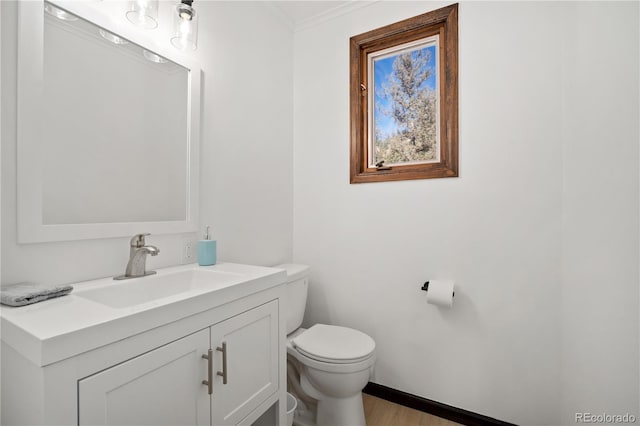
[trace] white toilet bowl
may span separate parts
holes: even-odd
[[[360,331],[345,327],[317,324],[307,329],[300,328],[303,318],[307,295],[309,266],[286,264],[277,266],[287,271],[288,279],[284,298],[287,330],[287,376],[288,392],[294,394],[299,403],[295,413],[293,422],[295,426],[366,426],[362,401],[362,390],[369,380],[375,361],[375,343],[373,339]]]
[[[295,369],[302,393],[314,399],[315,423],[319,426],[365,426],[365,421],[362,400],[362,390],[369,380],[375,360],[375,344],[370,337],[356,330],[343,327],[316,324],[308,330],[300,329],[288,336],[287,352],[289,365]],[[355,358],[344,353],[336,353],[334,345],[340,343],[340,337],[354,336],[366,341],[357,348],[351,348],[351,355],[358,353]],[[333,339],[338,341],[323,348],[323,343],[318,340],[319,328],[326,339]],[[314,423],[306,421],[297,421],[294,417],[294,425],[305,426]],[[305,337],[311,347],[303,346],[297,341]]]

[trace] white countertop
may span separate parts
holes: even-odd
[[[150,279],[145,277],[115,282],[111,277],[73,284],[74,290],[69,295],[30,305],[19,307],[0,306],[1,339],[38,366],[44,366],[61,360],[123,339],[230,302],[284,283],[287,275],[283,269],[228,263],[221,263],[213,266],[201,267],[195,264],[159,269],[155,278],[196,269],[223,272],[237,277],[221,286],[208,287],[204,285],[182,292],[132,306],[122,307],[113,307],[82,297],[83,293],[113,286],[125,286],[139,280]]]

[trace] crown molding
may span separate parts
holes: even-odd
[[[281,4],[289,0],[268,0],[264,2],[282,22],[289,29],[294,32],[302,31],[339,17],[354,11],[378,2],[383,0],[352,0],[347,3],[341,4],[305,19],[296,22],[295,20],[290,17],[282,7]]]
[[[294,23],[294,32],[306,30],[354,11],[371,5],[382,0],[352,0],[348,3],[339,5],[335,7],[310,17]]]
[[[295,31],[296,27],[294,20],[285,12],[279,4],[283,2],[279,1],[273,1],[265,1],[264,3],[278,18],[291,32]]]

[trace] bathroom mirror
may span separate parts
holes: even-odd
[[[176,58],[171,50],[139,38],[135,29],[123,26],[101,7],[108,2],[96,2],[88,7],[85,2],[62,1],[48,2],[20,2],[18,66],[18,242],[39,242],[129,236],[139,232],[164,233],[193,232],[197,228],[198,139],[200,100],[200,68],[183,58]]]

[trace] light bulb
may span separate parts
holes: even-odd
[[[184,20],[191,20],[193,16],[191,11],[183,8],[180,11],[180,17]]]

